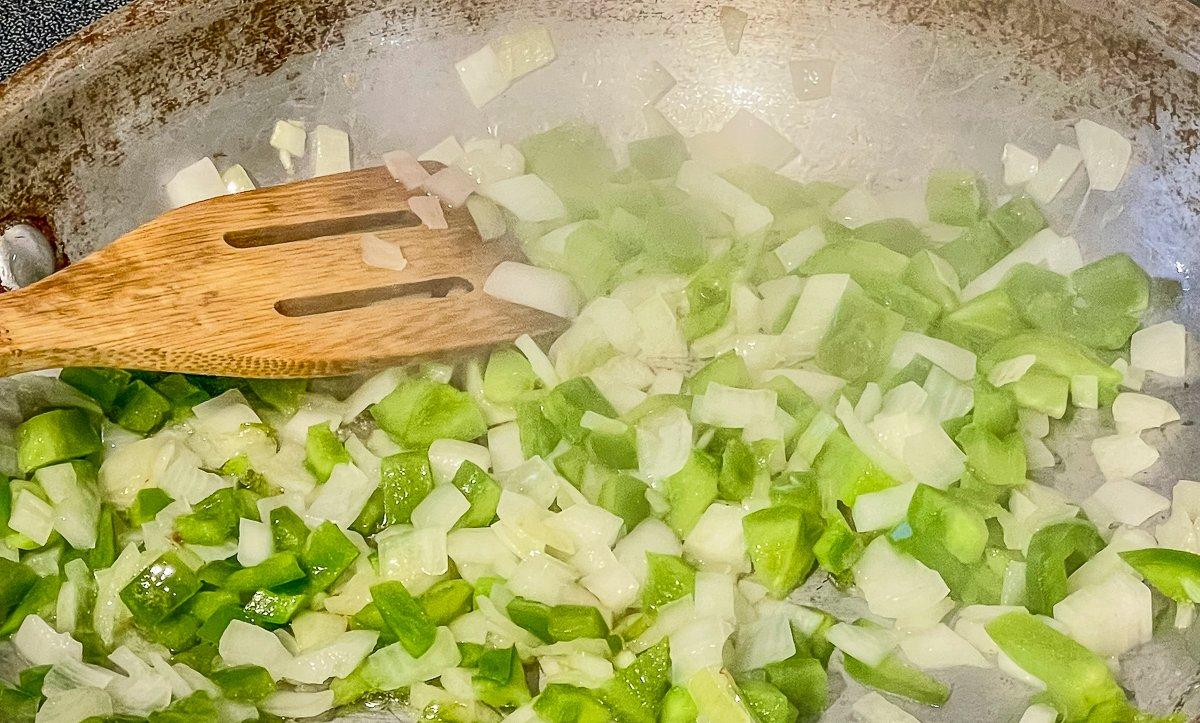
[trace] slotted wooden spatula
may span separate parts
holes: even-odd
[[[520,257],[516,248],[503,241],[482,241],[465,209],[447,210],[448,230],[426,229],[408,207],[409,193],[382,168],[372,168],[217,198],[177,209],[129,233],[89,257],[26,288],[0,296],[0,374],[68,366],[99,366],[244,377],[330,376],[513,340],[524,332],[534,335],[559,327],[561,319],[484,295],[483,282],[499,262]],[[409,263],[403,272],[369,266],[362,259],[361,238],[366,233],[399,246]]]

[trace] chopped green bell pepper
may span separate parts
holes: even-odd
[[[268,670],[256,665],[241,665],[213,671],[210,677],[217,685],[225,696],[233,700],[250,703],[257,703],[263,700],[274,692],[276,688],[274,680]]]
[[[322,422],[311,426],[307,431],[305,467],[316,477],[319,483],[327,482],[332,471],[337,465],[351,462],[351,458],[343,443],[327,424]]]
[[[455,439],[468,441],[486,434],[487,426],[482,414],[469,394],[446,384],[420,379],[412,379],[403,382],[389,395],[370,408],[370,414],[382,429],[408,447],[426,447],[436,439]]]
[[[271,589],[292,581],[304,578],[305,574],[295,553],[289,552],[277,552],[257,565],[232,572],[224,581],[222,586],[235,592],[252,593],[260,589]]]
[[[321,592],[329,588],[354,562],[361,552],[348,537],[333,522],[325,521],[310,534],[299,556],[300,563],[307,572],[309,580],[309,589],[314,592]]]
[[[387,581],[371,587],[371,596],[384,621],[396,636],[406,651],[415,658],[424,654],[434,643],[437,633],[437,628],[429,618],[420,602],[412,596],[400,581]]]
[[[470,504],[470,508],[456,523],[455,528],[470,527],[485,527],[491,524],[495,517],[502,490],[499,484],[484,470],[470,460],[466,460],[461,464],[452,480],[452,484],[460,491]]]
[[[18,466],[24,475],[45,466],[89,456],[101,450],[103,446],[97,430],[87,412],[78,408],[66,408],[44,412],[28,419],[16,428]]]
[[[1106,545],[1093,524],[1083,519],[1073,519],[1043,527],[1034,533],[1029,543],[1026,558],[1026,607],[1035,614],[1052,615],[1054,605],[1068,595],[1067,578],[1085,562],[1103,549]]]
[[[1184,602],[1195,602],[1200,599],[1200,555],[1188,551],[1162,548],[1146,548],[1148,549],[1131,550],[1119,553],[1120,557],[1146,579],[1159,592],[1175,601]]]
[[[381,488],[383,496],[384,515],[383,526],[410,523],[412,512],[421,501],[432,491],[434,482],[427,454],[424,450],[400,453],[383,458],[381,465]]]
[[[634,723],[654,723],[670,686],[671,663],[668,641],[664,639],[640,653],[630,665],[615,672],[614,676],[596,691],[598,697],[623,721]]]
[[[652,611],[670,602],[681,598],[694,592],[695,570],[680,557],[650,552],[646,554],[647,574],[646,581],[642,591],[642,606],[644,611]]]
[[[185,603],[201,589],[202,581],[175,553],[168,552],[161,556],[138,574],[120,592],[121,599],[129,609],[136,621],[144,625],[153,625],[159,623]]]

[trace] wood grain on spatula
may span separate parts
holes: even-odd
[[[98,366],[258,378],[337,375],[428,356],[473,349],[559,328],[562,319],[484,295],[483,282],[500,261],[521,258],[517,248],[505,241],[482,241],[465,209],[447,210],[448,230],[425,229],[408,207],[409,193],[382,168],[371,168],[213,199],[177,209],[137,229],[76,264],[26,288],[0,296],[0,374],[69,366]],[[361,236],[367,232],[399,246],[409,262],[403,272],[367,266],[361,256]]]

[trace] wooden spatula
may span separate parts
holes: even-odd
[[[84,260],[22,290],[0,295],[0,374],[68,366],[96,366],[260,378],[340,375],[378,366],[485,346],[550,331],[563,323],[555,317],[484,295],[483,282],[499,262],[520,257],[516,248],[503,241],[482,241],[465,209],[447,210],[448,230],[429,230],[408,208],[409,193],[382,168],[371,168],[213,199],[172,211],[120,238]],[[401,272],[366,265],[361,255],[363,233],[399,245],[409,265]]]

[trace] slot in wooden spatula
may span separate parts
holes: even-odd
[[[484,295],[482,285],[497,263],[521,257],[516,248],[505,241],[482,241],[465,209],[447,210],[448,230],[426,229],[408,208],[409,193],[382,168],[372,168],[212,199],[172,211],[124,236],[89,257],[22,290],[0,295],[0,374],[68,366],[98,366],[244,377],[328,376],[509,341],[525,333],[535,335],[560,327],[562,319]],[[366,233],[399,246],[409,263],[403,272],[369,266],[362,259],[361,238]]]

